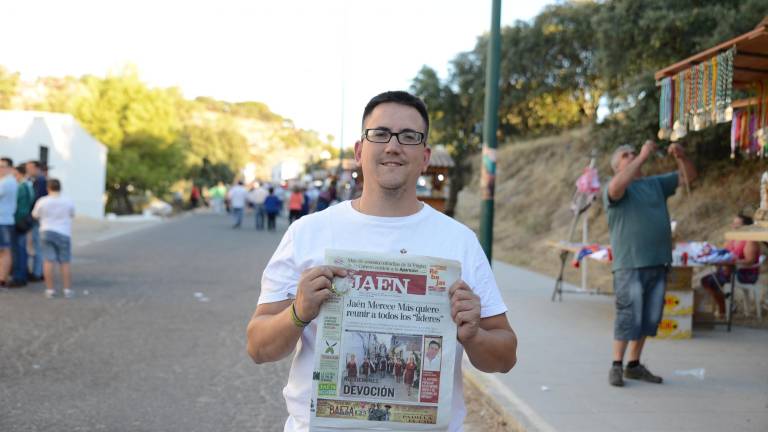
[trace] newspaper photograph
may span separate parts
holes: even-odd
[[[334,278],[332,290],[335,295],[324,303],[317,320],[318,326],[314,364],[310,431],[351,430],[445,430],[450,422],[456,347],[456,327],[451,317],[448,289],[461,275],[460,262],[438,258],[335,250],[327,250],[325,264],[346,268],[347,276]]]

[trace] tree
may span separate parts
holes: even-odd
[[[469,165],[467,156],[473,151],[479,147],[479,140],[474,128],[478,121],[474,107],[476,100],[472,96],[471,92],[460,93],[453,90],[449,85],[441,83],[437,74],[433,69],[425,66],[420,70],[411,87],[411,91],[426,102],[431,121],[429,142],[433,145],[444,144],[455,161],[455,165],[449,172],[451,186],[445,212],[449,215],[453,215],[459,193],[463,188],[469,179],[472,171]],[[462,86],[469,83],[459,83],[460,91]]]
[[[177,89],[151,89],[142,82],[134,69],[128,69],[119,74],[101,78],[86,76],[81,79],[85,90],[75,103],[74,113],[85,129],[109,148],[107,171],[108,206],[120,212],[132,213],[133,207],[129,198],[130,193],[150,191],[161,195],[180,175],[180,169],[183,165],[183,148],[180,134],[182,125],[178,108],[184,101]]]
[[[17,94],[19,82],[19,73],[15,73],[11,72],[4,67],[0,65],[0,109],[7,109],[12,107],[12,100]]]

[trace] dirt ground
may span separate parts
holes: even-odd
[[[573,216],[570,206],[576,180],[588,163],[593,146],[589,129],[584,128],[565,132],[560,135],[503,145],[499,148],[496,185],[493,258],[500,260],[551,276],[556,278],[560,263],[557,252],[545,243],[550,240],[557,241],[566,239]],[[724,161],[711,164],[700,172],[689,193],[682,188],[668,201],[671,218],[677,221],[676,239],[680,241],[708,241],[722,246],[724,234],[735,214],[743,210],[749,215],[759,203],[759,177],[765,169],[764,161],[756,160],[741,161],[737,164],[728,159],[727,149],[724,144]],[[478,175],[471,176],[476,179],[460,193],[455,217],[474,230],[479,231],[481,200]],[[607,220],[601,199],[597,199],[585,214],[589,222],[589,243],[609,244]],[[588,286],[604,293],[612,293],[612,278],[609,266],[590,261]],[[655,157],[648,161],[645,174],[653,174],[672,171],[677,167],[668,157]],[[609,164],[610,152],[604,152],[595,158],[603,187],[612,174]],[[570,256],[564,275],[566,281],[580,286],[580,271],[573,267]],[[736,320],[741,326],[768,327],[768,319],[764,319],[762,323],[742,317],[737,304]],[[580,223],[572,241],[582,240]],[[476,156],[474,165],[479,173],[480,159]],[[762,271],[768,275],[768,263]],[[762,253],[768,253],[768,247],[764,247]]]
[[[503,410],[480,389],[471,380],[465,379],[464,381],[465,401],[468,415],[465,420],[465,430],[468,432],[523,432],[516,428],[512,422],[508,420]]]

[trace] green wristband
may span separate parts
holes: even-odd
[[[291,304],[291,317],[295,325],[300,328],[303,328],[310,324],[310,321],[304,321],[299,318],[296,312],[295,306],[295,302]]]

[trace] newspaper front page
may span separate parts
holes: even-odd
[[[310,430],[445,430],[450,422],[456,347],[456,327],[451,317],[448,289],[461,276],[460,262],[429,257],[328,250],[326,254],[326,264],[345,268],[348,272],[347,277],[334,279],[333,289],[336,294],[324,304],[317,319],[318,326],[314,364]]]

